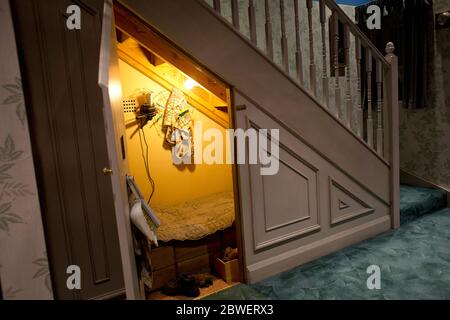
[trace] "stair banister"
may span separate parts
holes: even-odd
[[[310,64],[310,89],[313,95],[313,96],[317,97],[316,76],[314,49],[313,25],[312,9],[313,7],[312,0],[306,0],[307,13],[308,17],[308,36],[309,42]]]
[[[213,6],[214,10],[216,10],[220,15],[221,13],[221,0],[214,0],[213,2]]]
[[[286,33],[285,11],[285,9],[284,0],[280,0],[280,7],[281,27],[281,43],[282,63],[284,68],[287,73],[289,74],[289,64],[288,45]]]
[[[332,21],[334,32],[333,36],[334,56],[333,58],[335,86],[334,84],[335,99],[335,103],[334,101],[335,107],[336,117],[341,120],[343,120],[343,114],[341,106],[341,99],[339,70],[339,14],[334,9],[332,16]]]
[[[299,83],[299,84],[304,85],[303,78],[303,63],[302,58],[303,60],[301,45],[300,35],[299,14],[299,7],[298,0],[294,0],[294,5],[295,27],[295,36],[296,50],[295,54],[296,60],[296,69],[297,79]]]
[[[338,13],[340,21],[344,24],[349,26],[351,32],[355,37],[359,38],[362,46],[369,49],[372,53],[375,59],[379,59],[384,65],[388,65],[388,63],[383,55],[376,47],[367,37],[347,15],[334,0],[324,0],[327,6],[331,11],[335,11]]]
[[[372,87],[372,54],[369,48],[366,48],[366,60],[367,92],[367,143],[372,149],[374,145],[373,132],[373,110]]]
[[[249,18],[249,19],[250,39],[254,45],[257,45],[257,37],[256,26],[255,9],[254,2],[253,0],[249,0],[248,14]]]
[[[346,83],[345,92],[346,119],[346,124],[349,129],[352,129],[352,124],[353,106],[351,94],[351,90],[350,67],[350,33],[348,25],[344,25],[344,38],[345,60],[345,79]]]
[[[389,115],[389,125],[385,125],[385,135],[386,139],[389,143],[389,148],[384,149],[389,153],[387,159],[391,166],[391,214],[392,220],[391,222],[392,228],[400,228],[400,210],[399,206],[400,198],[400,179],[399,156],[399,110],[398,87],[398,59],[394,52],[395,48],[393,43],[389,42],[386,46],[386,60],[390,67],[384,69],[384,76],[386,89],[385,91],[387,96],[385,100],[388,100],[387,107],[385,110]]]
[[[272,28],[271,17],[269,1],[271,0],[265,0],[265,25],[266,45],[266,53],[268,57],[272,60],[273,60],[273,41]]]
[[[320,0],[319,5],[319,10],[321,27],[322,49],[322,90],[323,88],[322,97],[322,102],[325,107],[329,108],[329,94],[328,92],[329,88],[329,84],[327,68],[327,62],[326,55],[327,57],[326,42],[326,7],[325,0]]]
[[[319,0],[316,6],[312,0],[267,0],[259,2],[248,0],[249,37],[246,37],[255,49],[259,50],[257,46],[257,30],[264,30],[265,34],[265,55],[274,63],[273,23],[277,21],[281,29],[280,40],[281,58],[279,68],[312,95],[325,109],[334,114],[336,118],[357,137],[366,143],[366,146],[386,162],[391,163],[395,160],[396,145],[392,135],[393,126],[398,125],[392,117],[399,104],[394,102],[398,96],[397,87],[391,77],[399,76],[394,66],[396,60],[392,58],[393,51],[385,57],[334,0]],[[229,0],[228,4],[231,9],[231,21],[235,31],[241,33],[239,21],[239,0]],[[294,4],[294,22],[295,34],[288,33],[286,8],[288,1]],[[327,61],[327,16],[331,12],[331,22],[334,27],[334,31],[329,40],[330,50],[334,47],[334,55]],[[223,11],[224,1],[209,0],[217,15]],[[341,66],[339,51],[343,48],[345,55],[345,73],[342,78],[339,73]],[[289,73],[289,56],[295,57],[295,76]],[[316,54],[320,54],[320,73],[321,81],[317,81],[316,66]],[[330,92],[329,85],[328,68],[334,70],[335,78],[332,84],[333,88]],[[259,5],[264,7],[264,19],[258,20],[256,13]],[[315,39],[314,26],[319,26],[321,39]],[[308,54],[302,53],[302,33],[305,47],[309,47]],[[279,6],[279,12],[271,12],[272,2]],[[291,53],[288,44],[291,40],[295,44]],[[339,34],[339,24],[343,25],[344,35]],[[303,24],[307,27],[302,31],[300,25],[301,19],[305,19]],[[302,68],[307,62],[309,57],[309,69]],[[340,48],[340,39],[342,35],[344,47]],[[367,103],[367,114],[362,111]],[[354,42],[355,51],[350,50]],[[390,43],[388,50],[394,50]],[[366,86],[361,86],[364,79]],[[365,64],[361,63],[365,56]],[[353,77],[351,72],[357,72]],[[333,100],[330,93],[335,95]],[[372,75],[376,76],[374,81]]]
[[[356,76],[357,86],[356,84],[357,90],[356,100],[357,106],[356,118],[357,122],[357,134],[362,140],[364,131],[363,126],[363,112],[362,108],[361,89],[361,81],[360,77],[361,71],[361,58],[362,60],[361,51],[361,43],[359,38],[355,36],[355,48],[356,66],[356,70],[357,72]]]
[[[377,59],[376,64],[376,76],[377,98],[377,140],[376,138],[377,144],[377,152],[383,157],[383,120],[382,115],[383,111],[382,92],[383,77],[382,72],[383,67],[381,61]]]
[[[239,11],[238,0],[231,0],[232,21],[233,26],[239,31],[240,30]]]

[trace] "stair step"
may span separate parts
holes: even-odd
[[[425,215],[446,207],[447,205],[447,196],[445,191],[429,188],[418,187],[405,185],[401,185],[400,190],[400,211],[401,223],[402,225]]]

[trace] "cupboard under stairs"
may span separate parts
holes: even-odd
[[[244,281],[253,283],[399,226],[399,176],[397,59],[393,43],[386,44],[386,54],[381,54],[357,27],[352,19],[333,0],[246,0],[160,0],[80,1],[63,1],[55,7],[44,1],[17,1],[14,5],[18,44],[25,50],[20,53],[28,111],[31,124],[42,206],[46,216],[46,238],[54,287],[65,285],[65,274],[55,269],[73,262],[75,256],[83,256],[83,262],[89,267],[85,292],[74,294],[63,289],[55,291],[55,296],[62,298],[87,298],[110,297],[121,293],[124,285],[129,299],[140,298],[133,249],[125,180],[128,169],[123,148],[124,127],[120,91],[115,30],[117,21],[133,16],[127,35],[136,39],[150,31],[169,42],[195,63],[197,72],[212,73],[230,88],[230,114],[233,129],[279,129],[279,174],[262,176],[260,165],[239,164],[235,166],[235,200],[239,211],[237,224]],[[83,29],[67,33],[63,9],[73,2],[82,7]],[[65,92],[63,101],[77,109],[76,118],[83,126],[73,128],[70,137],[58,134],[75,124],[57,101],[56,92]],[[80,213],[88,202],[100,205],[94,216],[81,217]],[[87,238],[76,245],[70,238],[77,229]],[[46,192],[58,185],[65,192],[57,195]],[[78,150],[73,149],[65,138],[80,142]],[[72,161],[64,162],[64,152],[57,148],[65,148]],[[22,13],[31,13],[28,21]],[[65,46],[56,45],[62,38]],[[50,37],[49,29],[57,32]]]
[[[273,176],[261,176],[256,166],[238,165],[240,203],[245,272],[249,282],[254,282],[400,225],[399,224],[398,117],[397,60],[392,42],[386,45],[386,56],[382,55],[334,1],[248,1],[248,6],[243,8],[241,1],[150,1],[126,0],[122,4],[139,14],[150,25],[232,86],[235,123],[236,128],[263,128],[280,130],[280,172]],[[361,77],[366,77],[365,86],[361,86]],[[330,58],[330,46],[334,46],[333,54]]]

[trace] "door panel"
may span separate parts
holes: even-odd
[[[103,174],[102,169],[109,166],[108,154],[104,126],[102,93],[98,84],[99,55],[103,10],[103,1],[35,0],[18,0],[11,3],[14,12],[17,38],[25,87],[26,102],[38,178],[39,194],[44,220],[50,269],[56,298],[62,299],[107,297],[122,294],[124,286],[112,188],[110,177]],[[70,30],[66,28],[67,6],[76,4],[81,8],[81,30]],[[81,290],[68,290],[66,284],[67,277],[66,268],[70,265],[78,265],[81,269]]]
[[[119,71],[116,42],[116,31],[111,0],[107,0],[104,5],[102,31],[100,54],[99,77],[98,81],[102,91],[104,104],[103,109],[105,125],[106,138],[110,162],[110,166],[113,171],[111,178],[113,189],[115,209],[116,207],[115,215],[117,223],[124,278],[125,282],[126,294],[128,299],[140,299],[146,296],[141,291],[140,293],[134,253],[132,234],[129,215],[129,206],[125,181],[128,170],[128,163],[126,157],[125,120],[122,105],[121,82]]]
[[[260,175],[260,165],[250,165],[250,180],[252,184],[251,195],[254,218],[253,224],[254,234],[254,250],[256,251],[267,248],[288,240],[320,229],[318,222],[318,170],[312,165],[297,155],[285,145],[280,144],[279,159],[279,172],[275,175]],[[262,113],[248,113],[247,118],[248,128],[267,128],[262,118]],[[273,125],[268,129],[274,129]]]
[[[270,276],[367,238],[390,228],[389,204],[379,197],[365,186],[357,182],[348,174],[305,142],[300,135],[295,134],[283,125],[262,107],[236,89],[234,96],[235,105],[242,106],[235,112],[236,128],[249,129],[279,129],[279,170],[276,175],[261,176],[261,165],[238,164],[239,186],[245,260],[246,277],[249,282],[255,282]]]

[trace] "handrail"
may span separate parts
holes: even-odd
[[[214,1],[214,9],[204,0],[197,0],[209,8],[251,46],[273,64],[286,76],[304,90],[306,94],[320,105],[345,128],[371,151],[390,167],[391,215],[393,229],[399,226],[399,118],[398,101],[398,60],[394,52],[394,45],[391,41],[385,45],[386,56],[384,56],[345,12],[334,0],[318,0],[314,4],[312,0],[303,0],[304,11],[299,10],[300,0],[294,2],[295,30],[286,30],[285,11],[286,1],[264,0],[264,22],[254,17],[255,1],[248,1],[248,13],[250,38],[242,31],[238,24],[239,16],[237,0],[231,0],[232,24],[223,17],[218,1]],[[258,30],[265,33],[265,51],[259,47],[254,35]],[[313,19],[318,19],[312,12],[319,12],[320,36],[313,36]],[[280,63],[274,61],[273,48],[276,41],[281,49]],[[303,57],[301,41],[305,41],[305,46],[309,46],[309,57]],[[282,30],[272,30],[272,21],[278,18]],[[274,14],[270,5],[272,1],[280,5],[280,10]],[[343,36],[344,63],[338,54]],[[326,7],[332,12],[332,19],[327,26]],[[295,43],[294,51],[287,46],[287,37]],[[292,74],[289,64],[293,60],[296,74]],[[351,50],[351,33],[354,37],[355,51]],[[309,68],[303,69],[303,59],[309,63]],[[306,26],[300,29],[300,19],[304,19]],[[339,20],[344,26],[342,34],[339,29]],[[328,40],[325,33],[327,27],[330,33]],[[321,65],[315,63],[321,59]],[[317,82],[319,76],[323,80]],[[367,108],[367,114],[362,110]],[[238,3],[245,6],[245,2]]]
[[[347,25],[349,26],[350,30],[355,36],[359,37],[362,45],[367,48],[368,47],[372,52],[376,59],[380,60],[385,65],[389,67],[390,65],[384,56],[376,47],[367,37],[361,30],[348,16],[337,3],[333,0],[324,0],[329,9],[335,11],[339,14],[339,18]]]
[[[280,0],[275,3],[280,6],[280,10],[274,14],[268,0],[264,1],[264,19],[254,19],[255,2],[248,1],[249,38],[237,25],[238,13],[233,11],[239,10],[236,1],[230,0],[232,23],[223,17],[219,7],[210,5],[204,0],[197,0],[221,18],[252,46],[273,64],[277,65],[280,71],[297,84],[311,97],[329,112],[341,124],[381,158],[387,161],[395,148],[395,141],[389,141],[394,126],[392,113],[398,108],[396,103],[397,89],[394,85],[398,76],[396,70],[396,60],[386,58],[395,56],[392,42],[387,44],[385,57],[345,12],[334,0],[320,0],[315,3],[311,0],[303,0],[304,11],[299,10],[300,1],[294,1],[295,30],[286,30],[285,11],[286,1]],[[266,33],[265,51],[259,47],[255,35],[257,31]],[[313,19],[318,19],[313,13],[318,11],[321,35],[315,36],[313,30],[314,26]],[[277,42],[281,50],[281,56],[276,63],[273,55],[273,45]],[[301,41],[305,41],[305,47],[309,44],[308,57],[302,55]],[[274,19],[278,19],[282,30],[273,30],[271,26]],[[294,49],[287,47],[288,38],[295,43]],[[344,62],[339,54],[341,44],[345,53]],[[327,26],[327,10],[332,12],[331,19]],[[300,18],[308,23],[304,28],[300,28]],[[354,37],[354,51],[351,49],[351,33]],[[343,33],[339,32],[339,21],[344,25]],[[303,59],[308,62],[309,67],[304,68]],[[329,40],[326,36],[327,27],[330,33]],[[362,110],[367,108],[367,114]],[[322,63],[317,64],[321,59]]]

